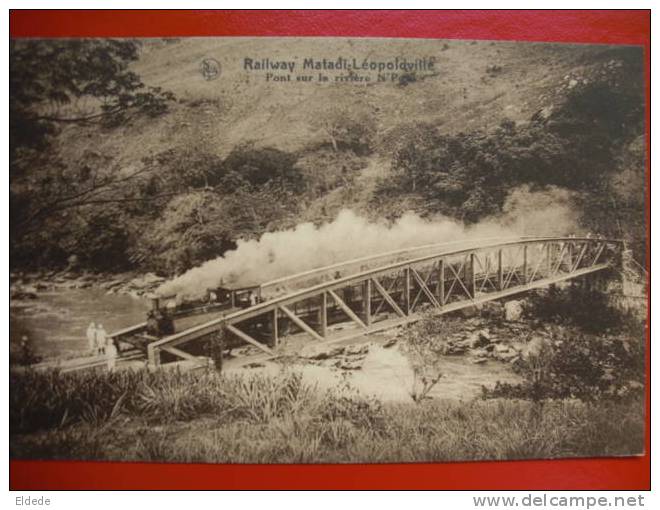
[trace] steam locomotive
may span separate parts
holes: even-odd
[[[145,351],[148,344],[162,338],[185,330],[234,312],[257,304],[262,301],[262,289],[259,285],[239,287],[225,286],[208,289],[203,297],[196,299],[187,299],[180,295],[172,295],[166,296],[154,295],[150,297],[151,305],[150,309],[147,313],[145,322],[114,333],[110,335],[126,349],[135,348]]]

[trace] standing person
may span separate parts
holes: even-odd
[[[30,342],[27,336],[23,335],[20,342],[20,358],[19,363],[23,365],[30,365],[39,361],[39,358],[36,357],[31,347]]]
[[[96,334],[97,354],[99,355],[103,354],[106,347],[107,340],[107,333],[102,324],[99,324],[97,329]]]
[[[20,343],[20,345],[21,352],[24,356],[29,349],[29,341],[27,335],[22,335]]]
[[[118,352],[113,340],[109,338],[105,347],[105,354],[107,362],[107,368],[109,372],[114,372],[116,364],[116,360]]]
[[[97,354],[97,347],[96,327],[94,322],[91,322],[87,329],[86,335],[87,337],[89,350],[94,354]]]

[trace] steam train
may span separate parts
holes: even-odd
[[[241,287],[222,286],[208,289],[203,297],[196,299],[186,299],[179,295],[162,296],[158,295],[150,296],[151,306],[146,315],[146,321],[137,325],[116,332],[111,335],[117,342],[121,350],[135,348],[146,352],[147,345],[162,338],[185,330],[234,312],[262,302],[262,288],[258,285]]]
[[[260,303],[264,301],[264,287],[260,285],[234,287],[225,285],[207,290],[204,297],[193,300],[186,300],[179,295],[161,296],[152,296],[150,309],[145,322],[111,334],[122,352],[137,348],[146,354],[148,344],[195,327]],[[267,345],[271,345],[273,334],[270,317],[258,316],[241,322],[241,328],[253,338]],[[317,328],[320,323],[320,303],[312,300],[305,303],[293,304],[292,311],[312,327]],[[363,305],[360,290],[349,288],[342,291],[344,302],[357,313]],[[285,336],[290,333],[293,326],[290,320],[281,316],[277,322],[278,336]],[[342,310],[332,304],[328,310],[327,320],[329,324],[344,320]],[[205,355],[206,341],[188,343],[186,349],[190,354]],[[232,335],[227,335],[224,339],[226,350],[245,345],[244,341]],[[375,296],[371,303],[377,305],[381,302]],[[167,353],[162,353],[165,358],[169,357]]]

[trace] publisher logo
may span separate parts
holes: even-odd
[[[200,71],[205,80],[210,81],[217,79],[221,73],[221,68],[220,64],[216,59],[212,58],[204,58],[200,65]]]

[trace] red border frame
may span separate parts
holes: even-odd
[[[650,227],[650,10],[589,11],[579,10],[547,11],[262,11],[47,11],[15,10],[10,13],[10,37],[62,37],[263,36],[333,36],[512,40],[590,43],[631,44],[644,46],[646,59],[647,107],[647,223]],[[543,461],[515,461],[429,464],[348,465],[238,465],[31,461],[10,461],[10,489],[17,490],[133,489],[446,489],[464,490],[485,489],[595,489],[650,490],[650,395],[647,391],[646,455],[638,457],[595,459],[570,459]],[[647,267],[650,267],[650,228],[647,247]],[[647,356],[647,383],[650,383],[650,356]]]

